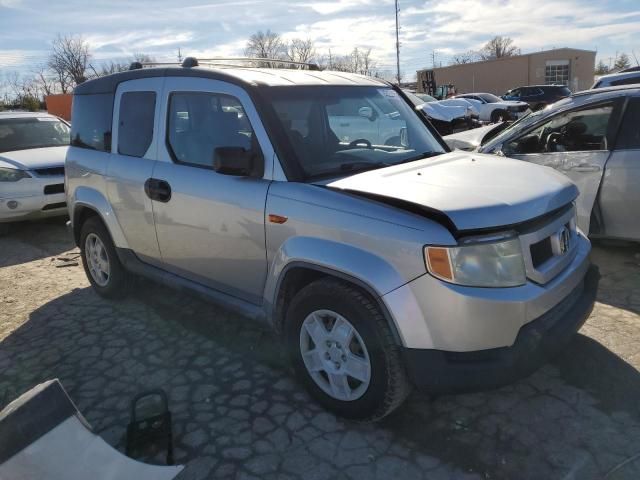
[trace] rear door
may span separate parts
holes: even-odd
[[[636,240],[640,240],[640,175],[640,95],[629,98],[617,138],[615,147],[606,166],[599,197],[599,204],[605,236]]]
[[[616,118],[619,110],[619,102],[609,101],[564,112],[557,115],[503,145],[503,152],[506,156],[554,168],[568,176],[579,187],[580,195],[577,201],[578,224],[585,234],[589,232],[591,214],[606,164],[611,154],[612,140],[615,135]]]
[[[157,155],[159,104],[164,78],[158,77],[123,82],[117,89],[114,102],[112,150],[107,173],[107,190],[110,202],[130,248],[142,259],[151,263],[157,263],[160,257],[153,216],[152,203],[145,193],[145,181],[151,176]]]

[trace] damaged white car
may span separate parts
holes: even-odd
[[[544,110],[535,112],[511,125],[498,124],[444,137],[450,148],[497,154],[554,168],[568,176],[579,187],[580,195],[577,201],[579,227],[592,236],[640,241],[640,214],[635,206],[640,205],[640,86],[628,86],[586,91],[560,101]]]

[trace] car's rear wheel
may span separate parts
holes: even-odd
[[[401,358],[400,348],[395,342],[391,331],[378,306],[362,291],[345,283],[332,279],[323,279],[314,282],[301,290],[294,298],[286,315],[285,334],[287,345],[294,370],[303,384],[316,400],[328,409],[343,417],[361,420],[376,420],[390,413],[402,403],[411,390]]]
[[[504,121],[508,119],[508,115],[506,111],[502,110],[498,109],[500,110],[494,110],[491,115],[490,119],[492,123],[496,123]]]
[[[126,293],[130,283],[130,275],[124,268],[120,262],[110,235],[105,226],[98,217],[91,217],[82,225],[80,239],[80,243],[82,262],[87,276],[94,289],[102,296],[108,298],[114,298],[122,296]]]

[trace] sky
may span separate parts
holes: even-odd
[[[392,71],[395,67],[395,31],[394,0],[238,0],[234,1],[166,0],[0,0],[0,74],[12,71],[27,74],[46,61],[52,40],[58,33],[80,35],[90,43],[94,62],[127,61],[133,53],[148,53],[158,60],[175,61],[179,48],[184,56],[208,57],[242,55],[248,37],[256,31],[269,29],[288,38],[312,38],[319,53],[346,54],[355,47],[370,48],[379,68]],[[597,50],[598,58],[609,64],[618,52],[627,52],[635,65],[632,52],[640,59],[640,0],[399,0],[400,14],[401,70],[405,81],[415,77],[416,69],[432,66],[435,51],[436,65],[446,65],[455,53],[480,49],[485,42],[495,35],[510,36],[523,53],[553,48],[568,47]]]

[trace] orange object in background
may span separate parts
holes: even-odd
[[[45,97],[45,101],[48,113],[55,115],[64,119],[71,122],[71,118],[72,94],[57,94],[55,95],[49,95]]]

